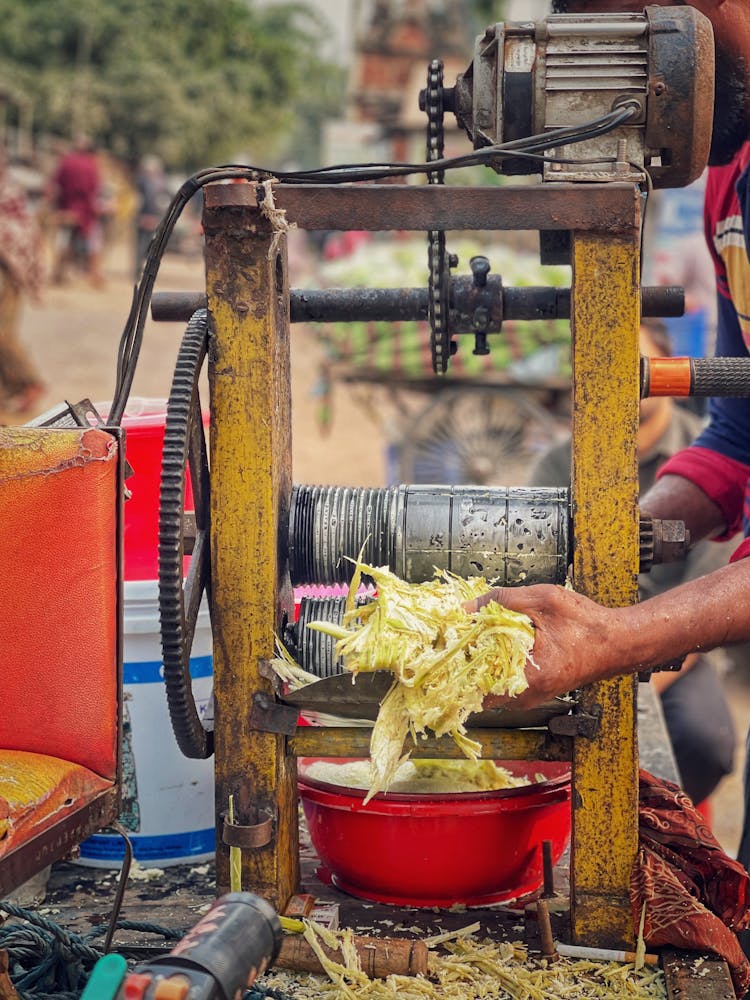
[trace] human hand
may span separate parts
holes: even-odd
[[[484,707],[489,709],[512,703],[513,707],[532,707],[544,701],[596,680],[614,675],[618,649],[617,635],[622,633],[620,618],[622,609],[608,609],[573,591],[555,585],[537,585],[511,588],[497,588],[464,604],[466,611],[473,612],[493,600],[511,610],[528,615],[534,625],[535,635],[532,657],[526,665],[527,690],[514,698],[490,695],[485,698]]]

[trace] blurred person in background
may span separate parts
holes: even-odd
[[[703,805],[722,779],[733,770],[736,737],[732,719],[716,663],[717,653],[692,653],[687,656],[680,672],[668,671],[652,673],[650,682],[659,695],[683,788],[696,805]],[[637,444],[640,492],[644,494],[655,482],[658,470],[668,458],[693,442],[703,426],[698,416],[669,397],[649,397],[641,401]],[[733,547],[731,542],[703,542],[697,544],[682,562],[658,565],[639,577],[640,599],[650,597],[708,573],[726,563]],[[539,458],[529,477],[529,485],[549,487],[569,486],[571,463],[571,443],[568,439],[552,447]],[[643,319],[640,332],[640,352],[647,357],[671,356],[671,345],[665,324],[658,320]]]
[[[46,388],[17,335],[23,299],[27,296],[36,298],[40,292],[42,281],[41,250],[41,235],[35,219],[30,210],[26,193],[10,172],[4,150],[0,149],[0,410],[16,415],[27,415],[32,411]]]
[[[71,150],[60,158],[50,180],[49,201],[56,215],[58,227],[56,253],[52,281],[59,285],[66,281],[70,267],[80,261],[84,271],[92,285],[99,288],[104,284],[101,271],[102,231],[100,213],[101,181],[98,161],[88,136],[78,136]]]
[[[168,180],[159,157],[152,155],[142,157],[135,179],[138,200],[135,216],[135,246],[134,279],[138,281],[151,238],[168,207],[171,199]]]

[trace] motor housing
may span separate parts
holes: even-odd
[[[575,143],[564,143],[551,152],[561,159],[589,162],[543,164],[537,159],[499,157],[491,165],[502,174],[542,173],[545,180],[586,181],[631,180],[646,168],[655,187],[681,187],[698,178],[707,164],[712,131],[714,88],[714,42],[710,21],[693,7],[647,7],[643,13],[550,15],[542,21],[496,23],[477,39],[473,61],[446,100],[476,148],[504,143],[559,128],[585,125],[626,102],[637,106],[637,114],[610,132]]]

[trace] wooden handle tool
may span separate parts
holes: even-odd
[[[428,950],[424,941],[411,939],[387,938],[355,935],[353,940],[363,970],[370,979],[385,978],[391,974],[413,976],[427,974]],[[275,965],[279,968],[320,973],[324,971],[317,956],[307,941],[298,935],[284,937]],[[320,944],[324,952],[332,961],[341,963],[341,952]]]

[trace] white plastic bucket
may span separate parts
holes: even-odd
[[[198,760],[185,758],[179,749],[171,727],[162,672],[157,581],[126,581],[124,585],[124,677],[123,806],[120,821],[130,834],[135,858],[143,867],[164,867],[180,863],[200,862],[213,858],[215,847],[213,758]],[[198,617],[190,660],[194,696],[201,716],[205,712],[212,690],[212,652],[209,616],[205,600]],[[94,834],[81,845],[79,864],[104,868],[120,867],[125,849],[119,834]]]

